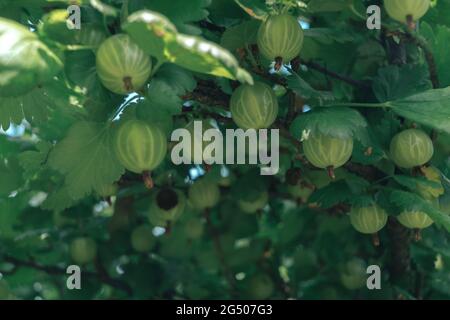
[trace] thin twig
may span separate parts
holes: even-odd
[[[24,267],[33,269],[44,272],[51,275],[67,275],[66,269],[61,267],[53,266],[43,265],[31,260],[22,260],[12,256],[6,254],[2,254],[3,261],[5,261],[13,264],[17,267]],[[103,274],[98,273],[89,271],[83,271],[82,273],[84,277],[94,278],[117,289],[119,289],[125,292],[131,296],[132,294],[132,290],[130,286],[124,282],[113,278],[109,276],[106,272]]]
[[[307,62],[303,61],[302,64],[306,66],[311,69],[312,69],[329,76],[347,83],[353,86],[361,88],[368,88],[369,84],[368,83],[364,81],[356,80],[348,76],[340,74],[320,65],[320,64],[310,61]]]

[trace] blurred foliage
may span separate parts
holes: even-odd
[[[367,30],[364,8],[383,1],[291,0],[130,0],[0,0],[0,200],[0,299],[424,299],[450,299],[450,92],[448,43],[450,39],[450,0],[437,0],[413,32],[382,14],[383,30]],[[114,154],[111,141],[119,121],[137,118],[162,129],[169,138],[173,129],[185,127],[192,119],[212,120],[219,131],[235,127],[228,109],[230,96],[239,83],[262,81],[274,87],[281,108],[273,128],[281,128],[280,169],[275,176],[260,176],[258,165],[173,165],[169,154],[152,175],[155,187],[148,191],[139,175],[126,171]],[[124,97],[108,91],[97,77],[95,53],[104,38],[125,31],[157,65],[144,89]],[[300,18],[306,38],[299,58],[275,73],[270,62],[258,54],[256,34],[262,19],[281,10]],[[302,154],[301,139],[316,132],[355,140],[351,162],[336,170],[334,181],[325,171],[313,168]],[[411,126],[418,127],[434,138],[434,155],[424,172],[396,168],[389,155],[389,142],[396,133]],[[374,247],[369,236],[355,232],[347,216],[351,206],[367,206],[376,202],[390,215],[388,225],[379,234],[381,246]],[[395,216],[412,205],[427,213],[436,224],[422,231],[422,240],[414,242],[412,232],[397,224]],[[198,210],[188,198],[190,186],[198,179],[217,185],[196,196],[215,197],[211,190],[218,186],[221,195],[207,209]],[[83,262],[82,290],[68,290],[66,268],[75,260]],[[81,30],[68,30],[64,10],[71,4],[81,5]],[[381,267],[381,290],[367,290],[365,268],[374,264]],[[156,205],[168,212],[186,198],[182,212],[169,221],[151,212]],[[247,213],[241,208],[261,198],[265,207]],[[176,198],[159,202],[158,194],[163,190]]]

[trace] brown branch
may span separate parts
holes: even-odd
[[[410,231],[401,225],[394,217],[390,217],[388,224],[388,232],[390,239],[391,259],[389,268],[392,276],[393,280],[397,281],[404,277],[408,275],[410,270],[410,249],[411,235]]]
[[[396,36],[403,40],[416,45],[423,50],[428,67],[430,80],[432,83],[434,89],[439,88],[440,84],[436,63],[433,53],[426,40],[422,37],[408,30],[404,30],[405,33],[398,31],[394,32],[390,32],[386,30],[384,30],[383,34],[392,36]]]
[[[340,74],[320,65],[320,64],[310,61],[307,62],[303,61],[302,64],[306,66],[311,69],[312,69],[329,76],[342,81],[356,87],[361,88],[366,88],[370,87],[368,83],[364,81],[356,80],[348,76]]]
[[[226,28],[215,24],[205,20],[202,20],[197,23],[201,28],[209,29],[207,30],[214,32],[222,33],[226,31]]]
[[[215,228],[212,223],[209,209],[205,209],[204,214],[207,224],[208,230],[213,240],[216,253],[220,262],[223,272],[228,283],[231,289],[234,291],[236,290],[236,287],[234,279],[233,274],[230,269],[226,260],[221,242],[217,232]]]
[[[188,93],[181,97],[185,101],[191,100],[207,105],[223,107],[223,108],[228,109],[230,100],[230,96],[223,92],[214,82],[208,81],[199,80],[196,88],[192,92]]]
[[[417,45],[420,48],[424,51],[426,61],[427,61],[429,72],[430,79],[432,83],[434,89],[436,89],[440,87],[439,77],[438,75],[437,68],[433,53],[432,52],[425,40],[424,40],[420,37],[412,35],[414,34],[409,34],[409,35]]]
[[[11,263],[17,267],[24,267],[33,269],[44,272],[50,275],[67,275],[66,269],[61,267],[53,266],[43,265],[31,260],[22,260],[4,253],[2,256],[4,261]],[[130,286],[124,282],[114,278],[110,277],[107,273],[103,274],[87,271],[82,271],[83,276],[97,279],[106,284],[110,285],[110,286],[123,291],[127,293],[128,295],[132,296],[132,290]]]
[[[252,69],[252,72],[258,75],[263,78],[272,82],[280,85],[285,86],[287,83],[286,79],[279,76],[275,74],[271,74],[259,67],[256,67]]]

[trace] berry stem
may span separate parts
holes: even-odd
[[[144,171],[142,175],[143,180],[145,185],[147,189],[151,190],[154,186],[154,184],[153,180],[149,171]]]
[[[103,200],[110,206],[112,206],[112,197],[110,196],[106,196],[108,197],[104,197]]]
[[[417,242],[421,241],[422,237],[421,234],[421,230],[419,229],[415,229],[414,232],[414,238],[415,242]]]
[[[127,76],[123,78],[124,88],[128,91],[132,91],[133,89],[132,78],[129,76]]]
[[[328,168],[327,166],[327,171],[330,178],[334,180],[336,179],[335,173],[334,170],[334,166],[329,166]]]
[[[205,164],[203,164],[205,172],[207,173],[211,171],[212,167],[210,164],[203,163]]]
[[[167,224],[165,230],[165,235],[168,236],[171,234],[172,230],[172,226],[171,221],[167,221]]]
[[[274,67],[275,71],[277,71],[278,72],[281,68],[283,64],[283,60],[282,57],[276,57],[275,59],[275,63]]]
[[[408,26],[409,31],[414,31],[416,27],[416,23],[415,23],[412,15],[407,15],[406,19],[407,23],[407,28]]]
[[[378,233],[374,233],[373,235],[372,233],[372,242],[375,247],[381,246],[380,245],[380,239]]]

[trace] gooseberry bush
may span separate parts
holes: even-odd
[[[450,299],[450,57],[447,50],[450,39],[450,1],[408,0],[171,0],[0,0],[0,299],[280,299]],[[216,164],[211,154],[199,163],[192,161],[210,145],[194,128],[199,121],[204,131],[223,132],[228,129],[279,129],[279,148],[269,150],[279,154],[279,170],[273,175],[260,175],[260,164]],[[192,164],[175,164],[170,153],[176,147],[170,136],[178,128],[186,128],[193,146],[182,156]],[[81,289],[68,289],[66,268],[77,264],[81,269]],[[368,28],[366,9],[374,4],[380,7],[380,29]],[[369,290],[367,266],[379,266],[379,288]],[[75,4],[81,9],[78,17],[66,9]]]

